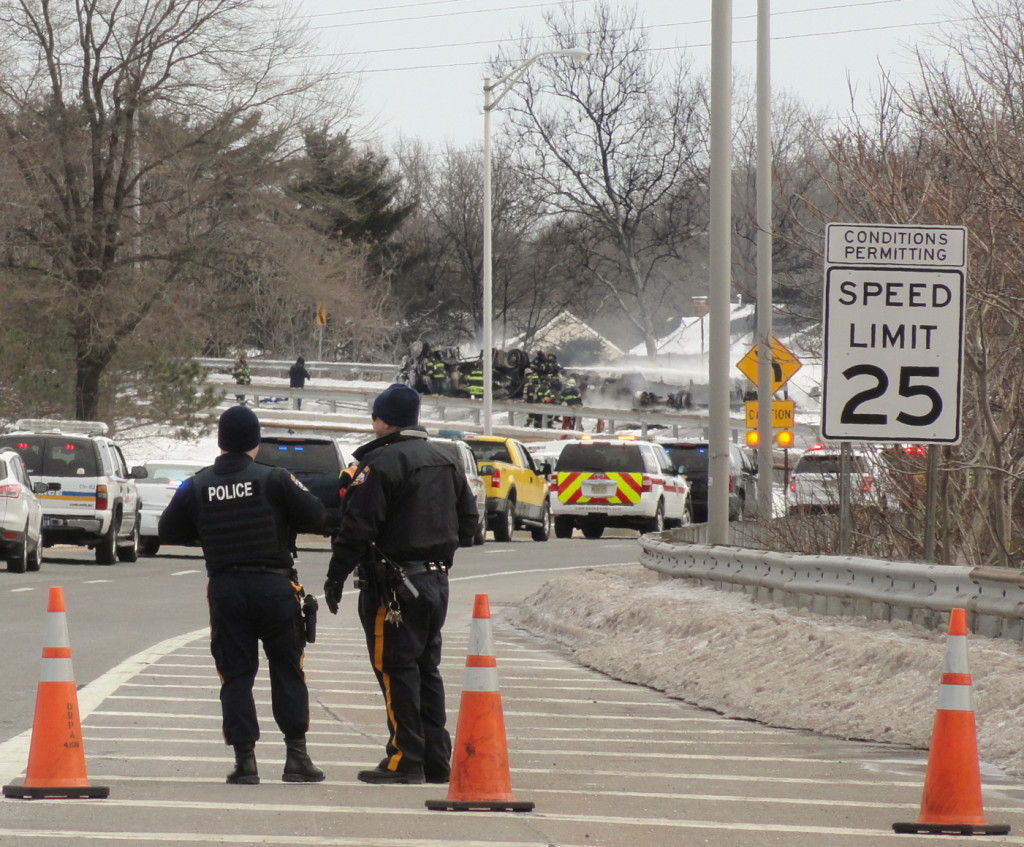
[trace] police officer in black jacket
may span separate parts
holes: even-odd
[[[325,773],[312,764],[305,747],[309,719],[309,698],[302,666],[305,637],[299,597],[302,591],[292,560],[290,539],[295,532],[322,532],[325,519],[325,507],[287,471],[253,462],[260,443],[260,424],[254,412],[246,406],[232,406],[221,415],[218,428],[219,458],[180,485],[159,521],[159,538],[165,544],[201,543],[206,561],[211,628],[211,650],[221,682],[220,694],[225,742],[234,746],[236,764],[226,781],[233,784],[259,784],[254,747],[260,734],[253,694],[260,641],[268,660],[273,716],[285,739],[286,757],[282,779],[287,782],[320,782]]]
[[[393,384],[376,398],[372,412],[374,439],[353,452],[359,465],[344,497],[341,523],[332,540],[332,556],[325,585],[325,599],[332,614],[337,613],[345,579],[355,570],[360,593],[358,605],[371,663],[387,705],[388,738],[385,757],[376,768],[358,772],[360,781],[377,784],[447,783],[450,772],[451,740],[446,725],[445,698],[439,663],[449,594],[448,577],[456,546],[472,546],[478,518],[475,500],[454,454],[431,440],[418,424],[419,394],[407,385]]]

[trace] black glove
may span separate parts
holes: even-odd
[[[336,615],[338,611],[343,592],[343,582],[329,577],[325,582],[324,587],[324,598],[330,612]]]

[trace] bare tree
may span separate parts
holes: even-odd
[[[825,140],[832,160],[826,180],[841,220],[967,226],[969,243],[966,326],[963,442],[940,451],[940,554],[945,561],[1019,566],[1024,549],[1020,519],[1024,514],[1024,390],[1024,353],[1019,342],[1024,330],[1024,285],[1020,273],[1024,252],[1019,238],[1024,218],[1024,118],[1021,109],[1024,81],[1024,1],[968,3],[965,18],[941,40],[941,58],[918,51],[920,79],[902,86],[884,77],[872,116],[852,119]],[[896,497],[911,526],[923,526],[922,468],[902,460],[895,463]],[[920,555],[920,532],[904,534],[904,554]]]
[[[145,327],[159,305],[178,305],[207,273],[212,248],[228,240],[227,231],[247,230],[249,252],[259,249],[262,231],[260,194],[300,139],[296,128],[348,107],[323,95],[336,79],[301,68],[297,60],[309,48],[302,29],[277,6],[244,0],[0,0],[0,129],[5,137],[0,173],[7,182],[0,190],[8,232],[15,243],[8,248],[8,283],[33,284],[46,300],[45,317],[69,333],[75,368],[74,407],[78,418],[97,417],[104,373],[127,340]]]
[[[514,88],[508,102],[509,134],[520,155],[521,178],[537,184],[552,210],[580,219],[586,267],[601,292],[635,325],[652,357],[655,353],[656,317],[677,281],[665,269],[689,238],[703,238],[706,232],[707,110],[705,84],[682,59],[671,68],[650,46],[635,7],[619,10],[601,1],[580,17],[574,4],[546,16],[547,35],[542,39],[525,38],[517,55],[499,57],[494,75],[542,50],[587,47],[591,56],[580,66],[565,58],[540,59]]]

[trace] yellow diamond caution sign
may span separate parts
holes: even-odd
[[[773,401],[771,405],[772,412],[771,417],[772,427],[790,429],[794,427],[795,419],[795,403],[791,399],[781,401]],[[756,429],[758,425],[758,401],[747,401],[745,405],[746,416],[746,426],[751,429]]]
[[[772,344],[772,360],[771,364],[772,380],[771,394],[777,392],[801,367],[801,363],[777,338],[773,337]],[[756,386],[757,382],[758,356],[758,347],[756,343],[740,360],[737,364],[738,369]]]

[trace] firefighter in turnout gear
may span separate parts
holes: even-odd
[[[325,506],[287,471],[253,462],[260,443],[260,424],[254,412],[246,406],[232,406],[220,416],[217,441],[222,453],[211,466],[201,469],[179,487],[159,520],[159,538],[165,544],[201,543],[207,568],[212,652],[221,682],[220,695],[224,740],[235,748],[235,766],[226,779],[229,784],[259,784],[255,748],[260,732],[252,689],[259,665],[258,652],[261,641],[269,666],[273,717],[285,738],[286,756],[282,778],[286,782],[318,782],[324,780],[324,772],[313,765],[305,747],[309,720],[309,697],[302,666],[306,627],[300,602],[304,593],[293,565],[290,542],[296,532],[322,532],[325,519]]]
[[[428,440],[425,430],[418,426],[419,394],[406,385],[394,384],[379,395],[373,405],[372,423],[375,439],[353,452],[360,465],[346,492],[341,523],[332,540],[332,555],[324,588],[326,604],[333,615],[338,611],[346,578],[355,571],[359,590],[358,607],[370,660],[386,704],[388,735],[384,757],[376,767],[358,772],[358,780],[373,784],[447,783],[450,774],[451,738],[446,726],[445,695],[440,671],[441,635],[449,598],[448,574],[457,546],[472,547],[478,519],[476,504],[463,471],[453,453]]]
[[[579,407],[583,405],[583,398],[575,379],[571,377],[567,377],[564,382],[559,399],[560,404],[572,407]],[[571,416],[564,416],[562,422],[562,429],[574,429],[576,425],[576,418]]]
[[[540,398],[541,390],[541,378],[534,366],[526,369],[523,391],[523,398],[526,403],[537,403],[542,402]],[[542,416],[531,412],[527,417],[527,426],[540,428],[541,424]]]
[[[482,356],[480,362],[475,362],[472,368],[466,376],[466,389],[470,397],[476,399],[482,399],[484,391],[484,378]]]

